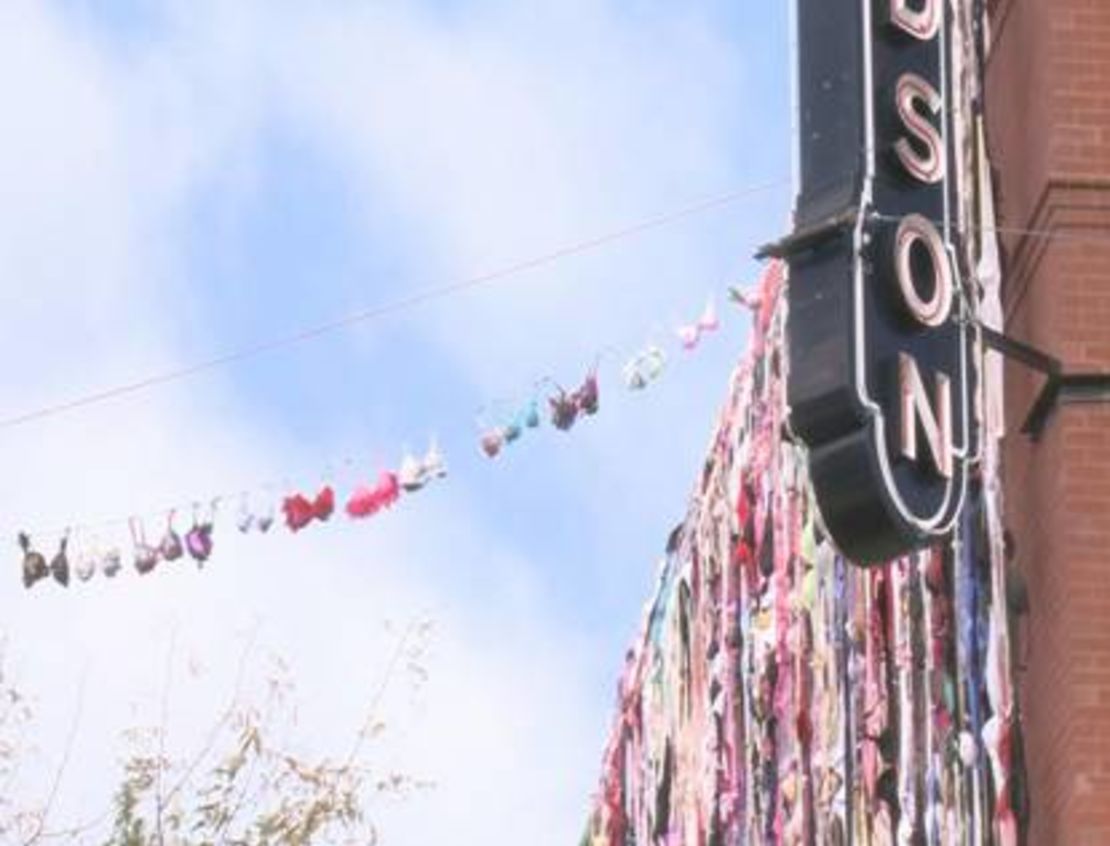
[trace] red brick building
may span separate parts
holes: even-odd
[[[1015,541],[1015,563],[1028,588],[1029,614],[1022,619],[1018,661],[1032,804],[1031,844],[1110,844],[1110,405],[1105,378],[1066,380],[1037,441],[1018,432],[1046,378],[1013,361],[1007,365],[1007,435],[1005,457],[1007,516]],[[1110,374],[1110,0],[992,0],[986,102],[989,143],[998,178],[1000,227],[1004,229],[1004,303],[1007,334],[1059,358],[1065,374]]]

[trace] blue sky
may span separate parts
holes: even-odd
[[[432,682],[393,752],[439,782],[434,792],[388,814],[387,843],[428,843],[442,830],[461,842],[509,843],[528,824],[535,844],[568,843],[580,827],[610,716],[613,685],[669,529],[681,518],[731,365],[744,347],[746,319],[726,309],[724,330],[686,357],[671,342],[674,322],[697,315],[709,294],[755,277],[751,247],[783,229],[791,197],[786,187],[477,290],[125,400],[0,433],[0,452],[10,483],[0,497],[6,527],[55,526],[279,478],[318,485],[322,468],[344,455],[368,455],[363,476],[438,435],[452,469],[449,481],[370,526],[333,525],[295,538],[239,539],[225,527],[210,570],[22,595],[14,574],[0,601],[10,660],[40,702],[44,768],[73,709],[73,678],[90,679],[71,786],[116,756],[115,733],[150,702],[171,631],[210,672],[182,691],[182,726],[221,696],[232,642],[257,625],[266,644],[288,655],[319,719],[329,724],[309,739],[322,745],[357,713],[358,697],[383,659],[382,621],[429,613],[438,623]],[[178,365],[529,257],[730,190],[789,176],[789,106],[786,4],[706,2],[413,3],[13,2],[0,9],[0,95],[8,105],[0,140],[0,265],[5,303],[0,346],[10,362],[2,402],[5,415]],[[524,397],[539,376],[575,383],[602,347],[632,351],[652,339],[667,344],[673,360],[662,382],[641,396],[621,391],[615,352],[602,359],[602,414],[566,434],[545,430],[491,464],[476,451],[476,412],[494,398]],[[78,814],[105,798],[88,791],[62,810]]]

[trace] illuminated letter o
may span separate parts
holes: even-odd
[[[943,324],[949,316],[953,295],[953,283],[951,267],[943,240],[933,223],[921,215],[913,214],[904,218],[897,229],[894,252],[896,274],[904,303],[914,318],[924,326],[934,328]],[[925,247],[929,257],[934,283],[931,295],[927,300],[922,297],[915,279],[912,259],[914,246],[919,243]]]

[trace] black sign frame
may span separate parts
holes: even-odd
[[[951,24],[948,0],[797,0],[798,54],[799,184],[793,242],[786,250],[790,266],[788,331],[790,427],[808,448],[812,483],[824,524],[844,555],[862,564],[877,564],[934,542],[951,532],[964,503],[969,465],[974,452],[972,342],[967,298],[962,290],[953,220],[955,155],[948,42]]]

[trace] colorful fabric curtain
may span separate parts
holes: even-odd
[[[843,560],[823,536],[809,489],[803,451],[791,441],[786,416],[783,270],[774,264],[763,279],[749,352],[735,372],[685,519],[668,540],[655,591],[618,685],[617,710],[583,846],[733,846],[737,844],[1017,844],[1025,809],[1019,724],[1013,693],[1005,589],[1005,554],[995,480],[978,475],[955,541],[869,570]]]

